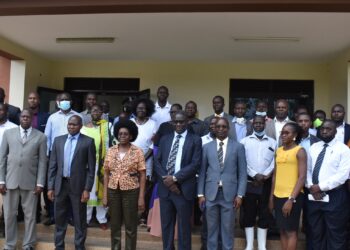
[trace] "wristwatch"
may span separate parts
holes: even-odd
[[[177,178],[174,176],[172,176],[173,181],[176,182],[177,182]]]
[[[293,197],[291,196],[287,199],[290,200],[294,203],[296,203],[296,199]]]

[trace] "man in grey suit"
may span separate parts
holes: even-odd
[[[55,231],[55,246],[56,250],[65,249],[65,245],[64,240],[66,232],[68,220],[68,211],[71,203],[73,214],[73,221],[75,229],[75,249],[80,250],[85,250],[85,244],[87,225],[87,202],[94,182],[96,158],[96,153],[95,144],[93,139],[80,133],[82,126],[82,119],[79,115],[74,115],[69,118],[67,127],[69,134],[56,137],[51,151],[48,176],[48,198],[54,202],[55,212],[54,210],[56,224]]]
[[[45,182],[47,164],[46,149],[47,151],[46,140],[46,136],[41,132],[31,127],[32,115],[29,110],[23,110],[20,116],[20,127],[9,129],[4,133],[0,151],[0,192],[3,196],[4,204],[5,231],[6,237],[5,249],[16,249],[17,235],[17,219],[16,219],[19,200],[20,198],[25,217],[25,230],[23,242],[23,248],[28,250],[33,249],[36,242],[36,219],[37,201],[43,189]]]
[[[223,97],[219,95],[218,95],[214,97],[213,98],[212,102],[214,113],[214,114],[209,116],[204,119],[204,121],[207,127],[207,128],[209,132],[209,127],[211,119],[214,117],[223,117],[228,119],[228,121],[232,121],[233,117],[224,111],[225,102]]]
[[[203,207],[205,202],[208,230],[207,249],[212,250],[218,249],[219,231],[221,235],[222,249],[229,250],[233,250],[234,229],[235,213],[234,209],[238,209],[242,203],[242,199],[246,191],[247,179],[247,167],[244,146],[228,137],[229,129],[229,120],[220,117],[216,124],[216,140],[210,142],[203,146],[202,163],[198,183],[198,194],[200,207]]]

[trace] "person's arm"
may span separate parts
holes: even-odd
[[[139,182],[140,188],[139,192],[138,205],[138,209],[141,213],[142,212],[145,210],[145,194],[146,178],[146,174],[145,170],[141,170],[143,171],[139,171]]]
[[[52,116],[49,116],[48,120],[47,121],[44,133],[46,135],[47,139],[47,156],[49,156],[49,153],[51,149],[50,147],[53,142],[51,141],[52,137],[51,139],[52,133],[52,124],[51,119],[52,121]]]
[[[238,153],[237,151],[238,160],[237,158],[238,166],[238,181],[237,196],[241,196],[242,197],[245,195],[247,183],[247,165],[246,161],[245,150],[243,145],[239,144]],[[226,152],[229,153],[231,152]]]
[[[269,209],[271,213],[274,208],[274,204],[273,199],[275,187],[276,171],[277,170],[276,166],[276,162],[275,160],[275,165],[272,176],[272,182],[270,195],[269,202]]]
[[[91,192],[95,179],[96,158],[96,150],[94,140],[89,138],[90,143],[88,149],[88,163],[87,161],[88,167],[88,173],[87,171],[85,186],[84,191]]]
[[[5,133],[3,135],[2,141],[0,149],[0,192],[1,194],[5,194],[6,192],[6,181],[7,159],[9,151],[9,147],[7,137],[7,135],[6,130]]]
[[[300,193],[305,184],[306,175],[307,167],[307,156],[306,152],[304,148],[300,148],[298,152],[296,156],[297,156],[298,166],[298,179],[295,186],[289,198],[284,204],[282,208],[282,212],[284,216],[284,217],[288,217],[290,215],[293,205],[293,204]]]
[[[156,156],[154,158],[154,171],[156,174],[158,180],[160,181],[164,178],[162,177],[167,175],[167,173],[164,168],[163,168],[161,164],[162,162],[163,153],[162,152],[162,145],[164,145],[164,141],[163,137],[160,141]]]
[[[40,141],[39,154],[38,165],[38,169],[36,185],[37,186],[36,190],[37,192],[35,193],[41,193],[45,185],[46,180],[47,166],[47,145],[46,136],[44,135],[43,134]]]
[[[47,190],[48,188],[48,193],[47,195],[49,200],[53,201],[54,199],[55,177],[56,179],[58,165],[57,160],[57,151],[56,147],[57,143],[57,139],[56,138],[53,144],[52,149],[50,156],[48,174],[48,185]]]

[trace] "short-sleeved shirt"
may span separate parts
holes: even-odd
[[[110,172],[108,188],[113,189],[118,189],[118,187],[122,190],[130,190],[138,188],[139,186],[138,172],[146,170],[145,164],[145,160],[143,152],[141,149],[134,145],[131,145],[130,148],[123,158],[121,159],[119,155],[119,147],[120,146],[116,145],[109,149],[105,158],[104,165],[104,169]]]

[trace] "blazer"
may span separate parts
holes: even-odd
[[[19,118],[21,111],[19,108],[12,105],[8,104],[8,119],[12,122],[18,125],[20,124]]]
[[[50,114],[45,112],[38,112],[37,117],[38,115],[38,127],[37,129],[44,133],[45,131],[46,126],[48,118],[49,118]]]
[[[224,198],[227,202],[232,202],[237,195],[244,196],[246,191],[247,179],[247,166],[244,146],[230,138],[228,140],[224,162],[224,166],[221,170],[218,158],[217,147],[217,141],[215,140],[204,145],[203,147],[201,168],[200,170],[198,182],[198,194],[203,194],[208,201],[214,201],[217,195],[220,180],[222,181]]]
[[[200,137],[191,133],[187,133],[183,147],[181,163],[181,167],[179,171],[174,175],[177,179],[177,183],[181,192],[185,199],[190,200],[194,199],[196,195],[196,174],[200,166],[201,160],[202,145]],[[175,133],[171,133],[163,136],[160,140],[158,152],[155,158],[154,165],[154,169],[157,176],[158,181],[159,185],[158,190],[159,197],[164,198],[168,197],[170,190],[163,184],[162,177],[168,175],[166,168]]]
[[[317,142],[321,141],[321,139],[319,139],[319,138],[315,136],[310,134],[310,146]]]
[[[38,184],[44,186],[46,182],[47,162],[46,150],[47,146],[46,141],[46,136],[39,131],[33,128],[24,144],[22,140],[19,127],[5,130],[0,150],[0,181],[6,184],[7,189],[15,189],[19,188],[25,190],[33,190]]]
[[[205,118],[204,121],[208,129],[209,129],[210,122],[211,120],[215,115],[213,115],[215,114],[211,115]],[[224,112],[224,118],[225,118],[230,122],[231,122],[233,118],[234,117],[228,114],[228,113]]]
[[[235,125],[236,125],[235,121],[233,124],[232,119],[228,122],[230,122],[230,126],[229,137],[236,141],[237,141],[237,137]],[[246,129],[247,131],[245,136],[251,135],[253,132],[253,128],[252,123],[248,120],[246,120]]]
[[[83,192],[85,190],[90,192],[93,186],[94,182],[96,159],[96,151],[95,146],[94,139],[91,138],[80,133],[77,143],[73,156],[71,166],[70,180],[70,185],[72,194],[80,196]],[[55,190],[55,195],[59,195],[61,188],[63,174],[64,164],[64,147],[69,134],[67,134],[55,138],[52,149],[50,157],[48,176],[48,190]]]

